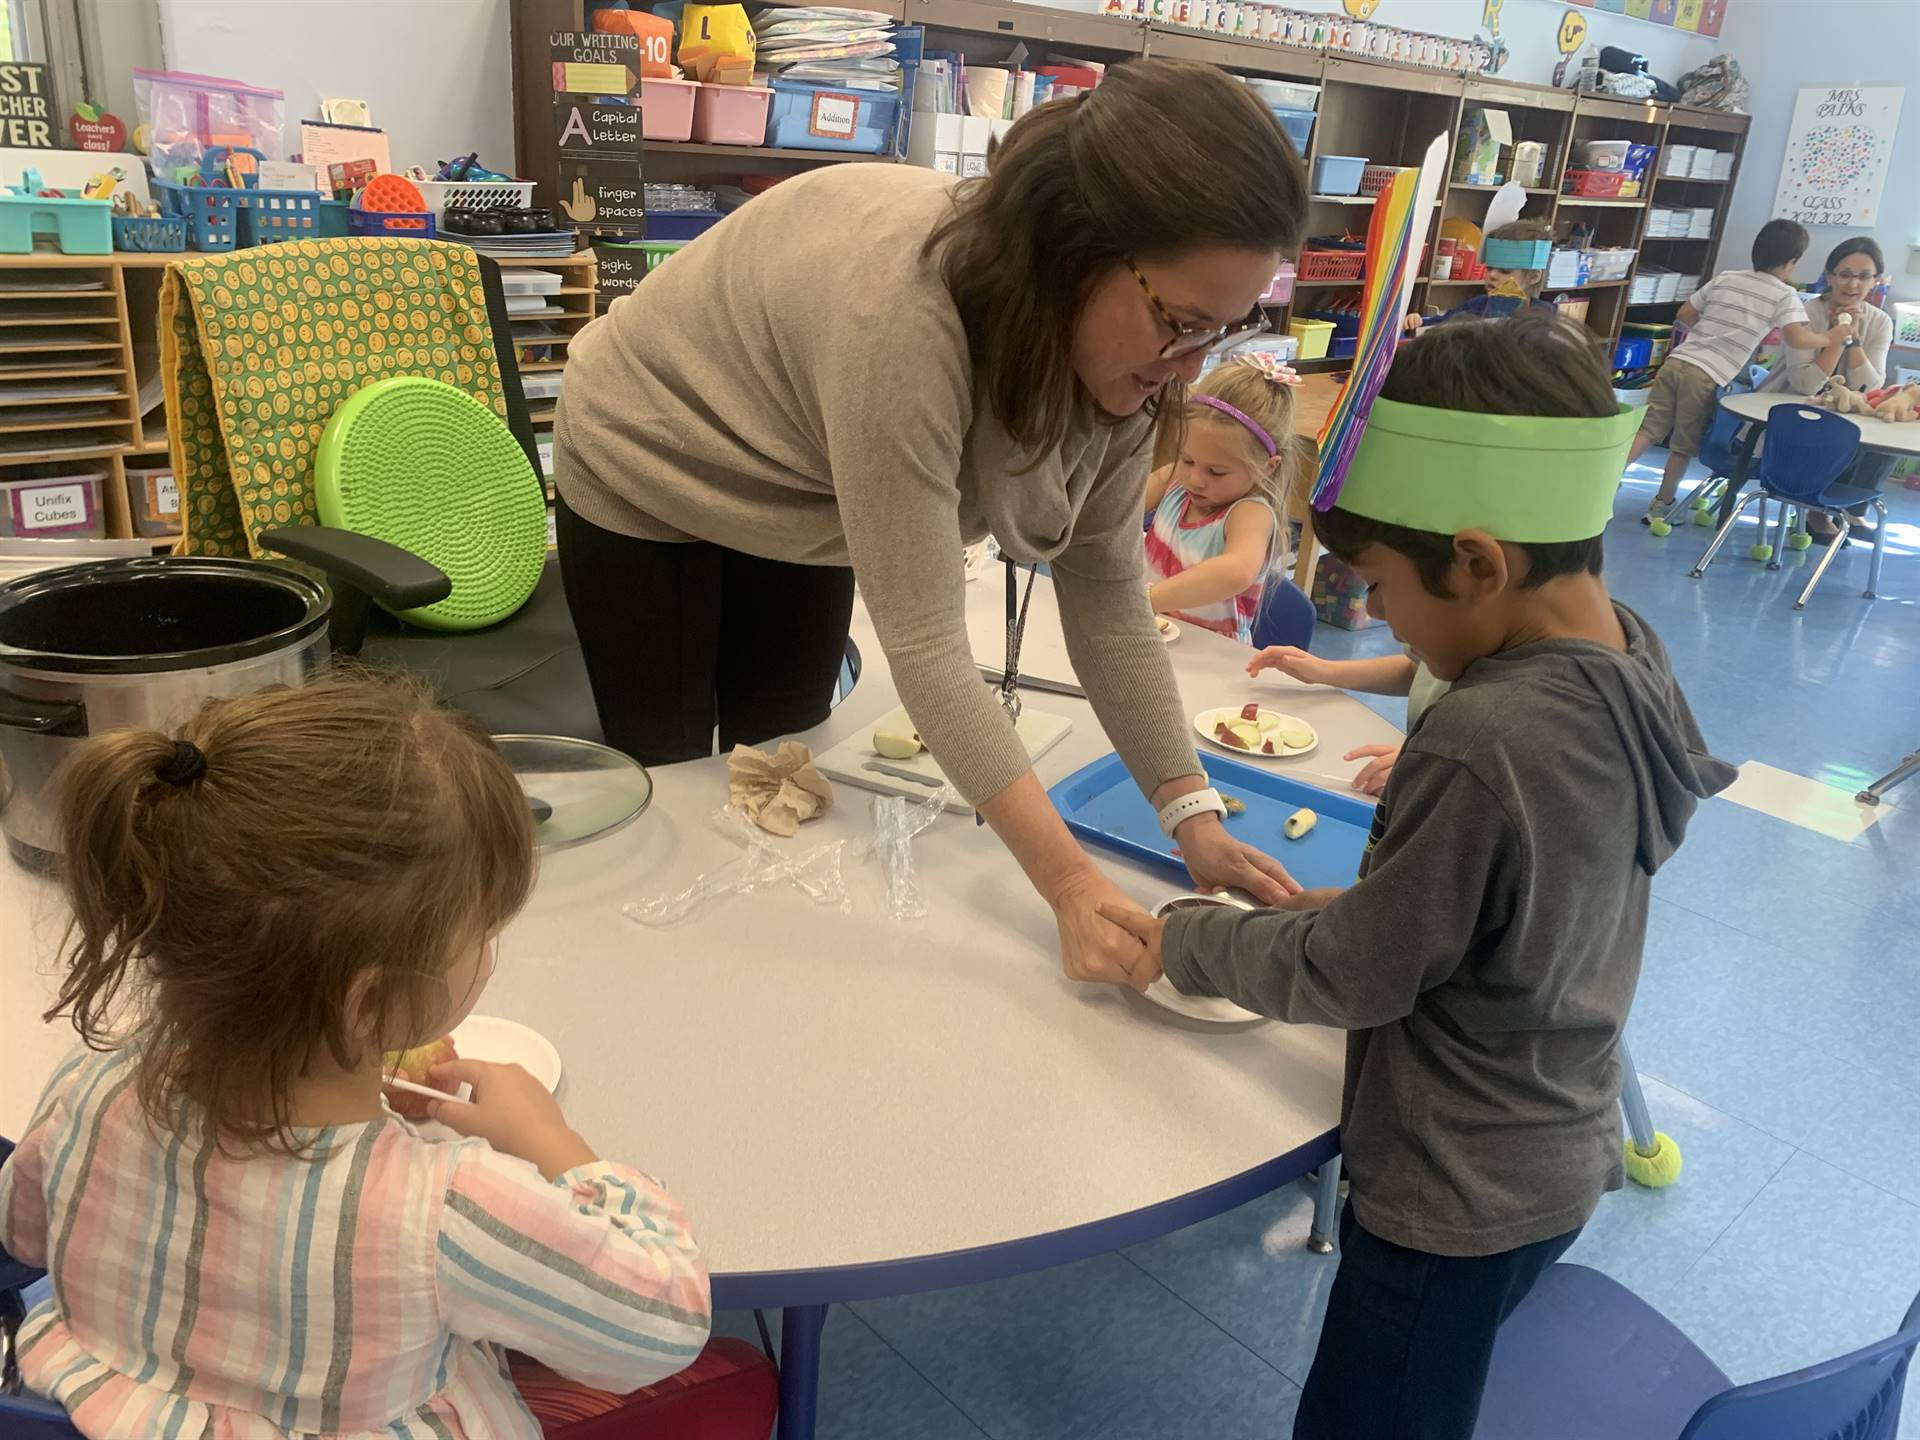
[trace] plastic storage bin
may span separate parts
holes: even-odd
[[[0,481],[0,538],[59,539],[105,538],[106,524],[100,488],[108,476],[98,471],[84,471],[44,478]]]
[[[1312,112],[1316,110],[1321,91],[1320,86],[1261,77],[1246,77],[1245,82],[1270,108],[1285,107]]]
[[[183,218],[172,216],[153,217],[117,215],[112,218],[113,243],[116,250],[132,253],[175,253],[185,251],[187,244],[187,224]]]
[[[1269,102],[1269,107],[1300,154],[1304,156],[1308,148],[1316,113],[1313,109]]]
[[[1615,198],[1621,195],[1622,187],[1628,177],[1621,171],[1589,170],[1568,170],[1563,185],[1563,192],[1570,195],[1593,198]]]
[[[1323,155],[1314,161],[1312,190],[1314,194],[1333,195],[1350,195],[1358,193],[1367,164],[1366,157],[1353,156]]]
[[[1582,164],[1587,168],[1597,170],[1620,170],[1626,168],[1626,160],[1633,143],[1626,140],[1596,140],[1584,142],[1578,147]]]
[[[123,478],[130,516],[135,533],[144,537],[160,537],[179,534],[181,530],[179,492],[172,468],[164,465],[149,469],[127,468]]]
[[[648,241],[683,243],[697,238],[718,223],[724,217],[717,211],[658,211],[648,210],[644,227]]]
[[[1395,177],[1407,167],[1368,164],[1362,171],[1358,194],[1376,196],[1382,194],[1392,184]]]
[[[1364,273],[1365,252],[1361,250],[1338,250],[1334,251],[1306,251],[1301,254],[1298,264],[1298,277],[1301,281],[1346,283],[1359,281]]]
[[[696,83],[693,99],[692,139],[698,143],[750,146],[767,144],[769,103],[773,92],[761,87]]]
[[[236,210],[233,190],[180,186],[157,178],[151,183],[164,212],[184,219],[187,224],[189,246],[203,252],[224,252],[234,249],[236,238]]]
[[[1263,303],[1277,305],[1287,304],[1293,294],[1296,278],[1296,267],[1292,262],[1282,261],[1268,288],[1260,298]]]
[[[642,133],[644,139],[676,143],[689,141],[692,133],[697,82],[664,78],[642,77]]]
[[[348,212],[349,234],[355,236],[393,235],[401,238],[434,239],[437,229],[436,217],[430,213],[391,213],[366,211],[351,207]]]
[[[526,208],[532,205],[534,182],[529,181],[414,181],[429,211],[440,216],[450,209],[467,211],[507,207]],[[643,88],[653,82],[643,80]]]
[[[1298,343],[1297,357],[1302,360],[1326,358],[1334,327],[1331,322],[1295,317],[1288,322],[1288,332]]]
[[[318,238],[320,193],[316,191],[250,190],[235,191],[237,210],[237,244],[243,248],[278,242]]]
[[[53,234],[60,252],[71,255],[109,255],[113,250],[110,205],[106,200],[89,200],[63,191],[60,197],[12,193],[0,194],[0,252],[22,254],[32,252],[36,234]]]
[[[895,127],[898,99],[895,94],[858,93],[776,79],[772,84],[773,95],[767,141],[773,146],[808,149],[825,149],[864,153],[887,152]]]

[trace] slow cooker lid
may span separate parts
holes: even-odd
[[[45,572],[0,587],[0,664],[76,673],[125,674],[211,667],[263,655],[305,639],[325,627],[331,599],[323,586],[291,570],[257,561],[186,557],[155,557],[100,562]]]

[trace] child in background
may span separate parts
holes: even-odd
[[[1424,713],[1448,688],[1408,651],[1401,654],[1346,661],[1324,659],[1296,646],[1269,646],[1257,653],[1246,669],[1252,677],[1272,668],[1304,683],[1374,694],[1408,697],[1406,732],[1411,736]],[[1354,790],[1376,798],[1383,793],[1402,746],[1373,744],[1358,747],[1344,754],[1344,760],[1368,759],[1351,783]]]
[[[1410,312],[1404,322],[1409,334],[1463,317],[1501,319],[1524,313],[1554,313],[1554,306],[1540,298],[1547,272],[1542,268],[1510,269],[1488,265],[1484,279],[1485,291],[1438,316],[1426,317]],[[1514,220],[1489,232],[1485,240],[1522,244],[1551,243],[1552,228],[1539,220]]]
[[[538,1437],[543,1431],[507,1373],[504,1346],[553,1413],[579,1417],[634,1406],[632,1436],[686,1432],[646,1428],[647,1395],[617,1396],[695,1366],[731,1375],[741,1362],[703,1350],[711,1319],[706,1268],[678,1203],[640,1170],[597,1157],[541,1083],[519,1067],[454,1059],[431,1072],[438,1088],[474,1087],[470,1103],[434,1101],[432,1117],[469,1139],[429,1142],[382,1105],[383,1054],[443,1036],[471,1011],[491,976],[496,935],[529,896],[534,877],[533,820],[514,774],[483,732],[401,683],[337,678],[210,703],[175,737],[141,729],[109,732],[86,743],[63,770],[59,835],[73,925],[58,1004],[87,1044],[55,1071],[0,1179],[0,1241],[17,1259],[49,1269],[53,1292],[20,1326],[19,1359],[26,1386],[62,1403],[86,1436],[251,1435]],[[775,1384],[762,1360],[755,1413],[729,1435],[765,1440]]]
[[[1629,467],[1654,445],[1666,440],[1670,448],[1658,491],[1641,519],[1645,524],[1674,503],[1679,486],[1712,421],[1719,389],[1742,371],[1767,333],[1779,328],[1790,346],[1818,351],[1845,335],[1851,318],[1843,314],[1832,332],[1815,331],[1807,322],[1805,306],[1790,280],[1809,243],[1808,231],[1795,222],[1777,218],[1764,224],[1751,247],[1752,270],[1722,271],[1680,306],[1678,324],[1687,331],[1657,371],[1640,427],[1628,454]]]
[[[1288,490],[1302,451],[1292,431],[1292,386],[1298,382],[1291,369],[1267,354],[1258,353],[1227,359],[1203,378],[1187,396],[1177,458],[1151,475],[1145,501],[1152,522],[1145,539],[1150,599],[1154,612],[1250,643],[1264,585],[1276,557]]]
[[[1134,985],[1163,972],[1182,993],[1220,995],[1268,1017],[1349,1030],[1340,1132],[1352,1193],[1340,1223],[1340,1263],[1293,1432],[1295,1440],[1471,1440],[1498,1328],[1578,1234],[1604,1192],[1623,1183],[1618,1042],[1637,985],[1653,875],[1681,843],[1699,800],[1726,787],[1736,772],[1708,754],[1656,634],[1606,591],[1600,549],[1635,417],[1620,413],[1591,336],[1564,320],[1531,317],[1449,326],[1398,353],[1332,510],[1313,514],[1317,536],[1370,584],[1369,609],[1451,689],[1408,738],[1376,814],[1359,878],[1351,887],[1304,892],[1272,910],[1193,909],[1160,921],[1118,906],[1100,912],[1144,942],[1150,963]]]

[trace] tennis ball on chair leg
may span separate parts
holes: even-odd
[[[1763,562],[1770,560],[1773,554],[1773,545],[1765,543],[1751,545],[1749,552],[1750,558],[1756,561]]]
[[[1670,535],[1673,527],[1670,522],[1661,516],[1656,516],[1648,521],[1648,527],[1652,535],[1656,537],[1664,537]]]
[[[1715,524],[1716,516],[1709,508],[1699,508],[1692,513],[1692,523],[1697,526],[1710,527]]]
[[[1811,534],[1803,531],[1798,531],[1790,535],[1788,543],[1791,548],[1797,551],[1807,550],[1813,543]]]
[[[1650,1155],[1642,1154],[1629,1136],[1624,1145],[1624,1169],[1628,1180],[1647,1188],[1665,1188],[1679,1179],[1683,1162],[1679,1146],[1665,1132],[1656,1132],[1654,1152]]]

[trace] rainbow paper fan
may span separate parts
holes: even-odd
[[[1401,337],[1425,235],[1447,162],[1447,140],[1443,134],[1432,141],[1419,168],[1400,171],[1374,204],[1368,231],[1360,328],[1352,369],[1319,434],[1320,467],[1311,496],[1314,508],[1323,511],[1333,508],[1374,401],[1385,380]]]

